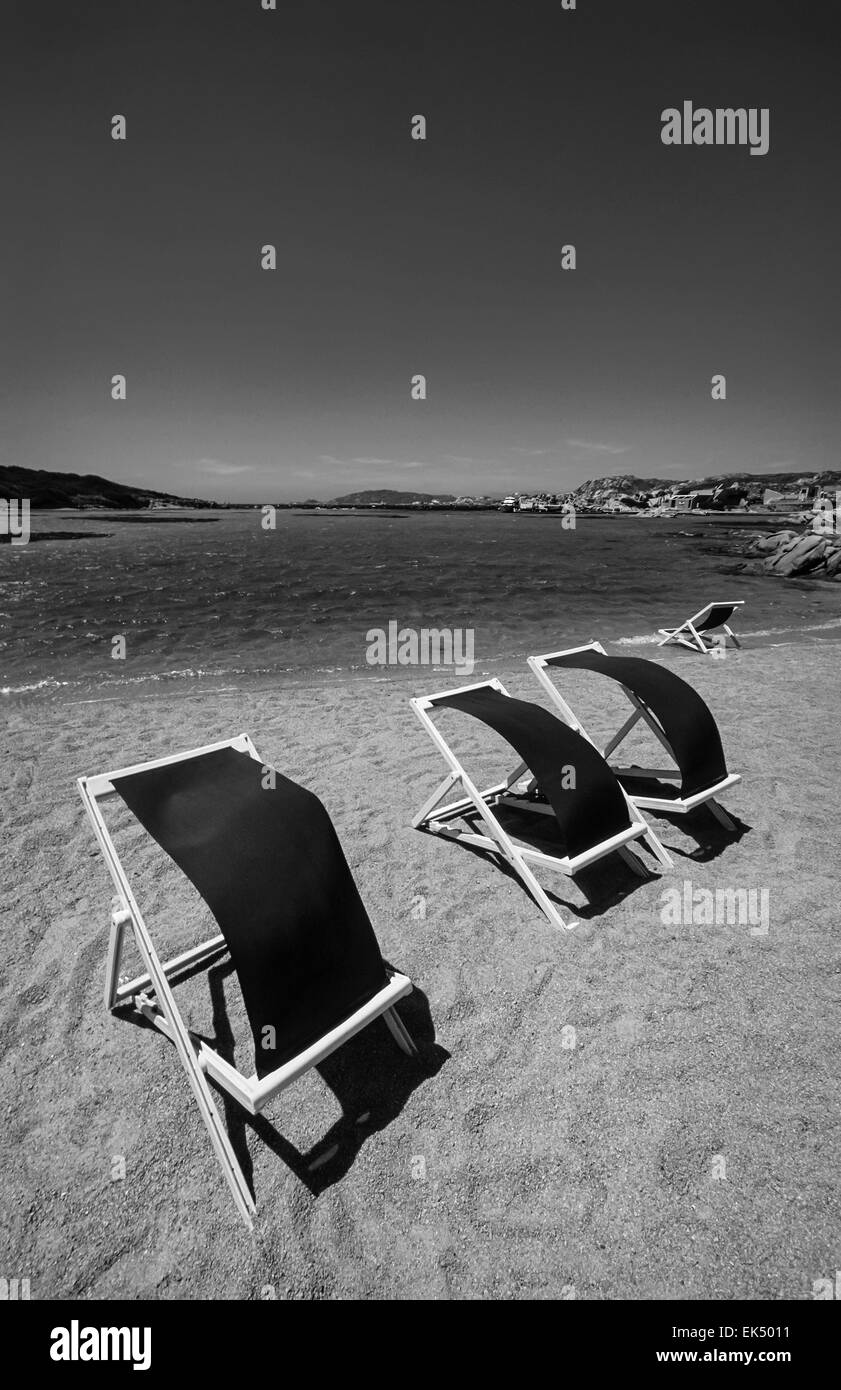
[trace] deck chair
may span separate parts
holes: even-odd
[[[381,1014],[398,1044],[409,1055],[415,1046],[393,1005],[413,989],[409,978],[387,968],[328,814],[316,796],[263,764],[247,734],[227,741],[77,781],[78,788],[116,890],[106,971],[105,1004],[110,1011],[129,1002],[173,1042],[242,1219],[251,1230],[256,1207],[211,1094],[208,1077],[254,1116],[277,1094]],[[104,819],[100,802],[118,796],[199,891],[222,932],[162,964]],[[228,951],[236,971],[254,1039],[255,1073],[248,1077],[187,1029],[173,995],[169,979],[187,968],[205,964]],[[125,932],[130,927],[146,972],[126,983],[119,983]]]
[[[707,634],[712,633],[720,627],[725,635],[723,641],[725,646],[728,636],[738,649],[742,646],[729,625],[729,621],[738,607],[744,605],[744,601],[708,603],[704,608],[676,628],[672,629],[660,628],[661,638],[657,645],[663,646],[673,642],[681,644],[691,649],[706,652],[720,650],[722,644],[716,639],[708,639]]]
[[[636,807],[685,814],[706,803],[719,822],[732,832],[736,826],[715,798],[741,780],[740,774],[728,773],[718,728],[708,707],[694,688],[662,665],[642,658],[609,657],[598,641],[584,646],[528,658],[528,663],[565,722],[585,738],[590,737],[552,679],[549,670],[572,668],[594,672],[619,682],[634,711],[602,750],[606,760],[642,719],[677,765],[671,769],[611,765],[613,772],[624,781],[676,781],[681,784],[675,795],[668,795],[664,787],[652,788],[652,794],[631,790],[629,794]]]
[[[516,873],[553,925],[572,931],[578,924],[577,920],[565,921],[538,881],[531,866],[542,866],[570,876],[616,850],[640,876],[647,877],[647,868],[629,848],[630,842],[644,837],[658,860],[668,867],[673,861],[593,745],[538,705],[511,698],[499,680],[495,679],[412,700],[411,705],[451,770],[413,819],[412,825],[501,855]],[[508,777],[483,791],[478,789],[432,719],[429,712],[446,708],[457,710],[477,718],[508,741],[522,760]],[[495,813],[500,806],[552,816],[557,820],[566,853],[556,856],[516,842]],[[464,793],[458,800],[441,804],[457,787]],[[459,819],[467,822],[467,829],[453,825]],[[477,817],[485,833],[474,826]]]

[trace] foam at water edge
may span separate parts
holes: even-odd
[[[841,617],[819,623],[806,623],[800,626],[795,626],[750,630],[739,629],[736,635],[740,637],[762,637],[833,629],[841,627]],[[626,645],[631,646],[655,644],[660,641],[660,634],[653,634],[637,635],[611,639],[613,645],[622,646]]]

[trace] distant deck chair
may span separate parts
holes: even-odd
[[[594,747],[539,705],[511,698],[499,680],[494,679],[434,695],[411,699],[411,705],[451,770],[413,819],[412,825],[503,856],[553,925],[572,931],[579,923],[565,920],[539,883],[531,866],[543,866],[570,876],[616,850],[641,877],[647,877],[647,868],[628,847],[630,842],[644,837],[660,863],[670,867],[672,861],[654,833]],[[449,708],[474,716],[506,739],[522,760],[507,778],[480,792],[432,719],[429,711]],[[556,817],[566,853],[556,856],[516,842],[495,813],[499,806]],[[441,806],[443,799],[459,786],[464,794],[459,800]],[[472,824],[478,815],[485,833],[478,833]],[[462,829],[452,823],[464,819],[470,828]],[[546,800],[538,800],[538,788]]]
[[[610,657],[598,641],[584,646],[528,658],[528,663],[565,722],[585,738],[589,737],[579,719],[563,697],[548,672],[560,668],[588,670],[619,682],[634,711],[602,750],[607,760],[640,720],[645,722],[677,766],[671,769],[610,765],[619,779],[632,780],[678,781],[681,785],[675,796],[664,796],[662,787],[651,794],[629,791],[633,803],[641,808],[686,814],[705,804],[724,827],[733,832],[736,826],[715,798],[741,780],[740,774],[728,773],[718,728],[707,705],[693,687],[665,667],[643,658]]]
[[[416,1047],[393,1005],[412,990],[411,980],[385,966],[372,928],[327,811],[315,795],[263,765],[248,735],[80,780],[77,784],[116,890],[106,972],[105,1003],[109,1011],[129,1002],[174,1043],[241,1217],[251,1230],[256,1207],[210,1091],[208,1077],[255,1116],[273,1097],[381,1014],[400,1048],[412,1055]],[[221,927],[221,933],[162,964],[102,814],[100,801],[117,795],[196,887]],[[170,988],[170,977],[230,950],[254,1038],[255,1074],[248,1077],[187,1029]],[[147,973],[120,985],[120,965],[126,929],[130,926]]]
[[[744,605],[744,600],[739,601],[710,603],[675,629],[659,628],[661,638],[657,645],[662,646],[672,643],[679,643],[693,650],[699,650],[706,653],[720,649],[719,642],[706,637],[720,627],[725,634],[724,645],[729,637],[736,647],[740,648],[741,644],[729,625],[729,621],[738,607]]]

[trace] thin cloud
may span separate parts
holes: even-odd
[[[319,462],[330,466],[346,468],[374,467],[379,468],[389,468],[396,471],[400,471],[431,467],[427,461],[414,460],[404,460],[374,457],[361,457],[341,458],[327,454],[318,455]]]
[[[387,467],[397,469],[413,468],[427,466],[415,460],[403,461],[397,459],[376,457],[361,457],[341,458],[327,454],[318,455],[319,461],[324,464],[345,468],[352,467]]]
[[[502,462],[497,458],[445,454],[441,456],[441,461],[452,464],[465,465],[473,465],[485,468],[493,468],[506,469],[509,465]]]
[[[569,447],[580,449],[586,452],[605,454],[613,456],[623,454],[629,452],[630,446],[615,446],[598,442],[575,439],[568,439],[566,442]]]
[[[199,471],[217,476],[232,476],[254,471],[253,465],[235,464],[220,460],[204,458],[198,461],[197,467]]]

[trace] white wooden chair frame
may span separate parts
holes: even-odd
[[[628,793],[632,802],[640,808],[687,814],[705,803],[719,822],[732,832],[736,825],[714,798],[741,781],[741,775],[732,773],[710,787],[688,797],[662,797]],[[552,653],[527,657],[528,664],[549,696],[564,721],[592,743],[590,736],[560,692],[549,674],[549,664],[554,658],[591,650],[606,656],[604,646],[595,641],[588,644]],[[633,707],[633,712],[601,752],[606,761],[640,720],[644,721],[675,763],[676,759],[662,727],[646,704],[626,686],[621,689]],[[657,780],[682,780],[677,766],[670,769],[611,765],[615,775]]]
[[[631,841],[644,837],[660,862],[671,868],[672,861],[651,828],[624,791],[631,821],[628,828],[574,857],[551,855],[516,841],[504,828],[493,810],[500,805],[555,817],[551,805],[524,799],[537,783],[522,761],[507,778],[483,790],[478,789],[429,715],[437,703],[453,695],[490,687],[504,695],[509,694],[501,682],[495,678],[411,700],[412,707],[451,770],[411,821],[413,826],[501,855],[520,878],[552,924],[565,930],[572,930],[579,925],[577,919],[566,921],[542,888],[531,866],[538,865],[571,876],[615,850],[640,877],[648,877],[647,868],[628,846]],[[477,813],[486,828],[486,834],[458,828],[451,823],[473,812]],[[444,798],[459,785],[464,795],[460,799],[437,809]]]
[[[661,628],[657,630],[662,636],[657,645],[663,646],[673,642],[681,644],[691,649],[706,653],[718,649],[718,643],[714,640],[707,640],[705,634],[697,630],[695,624],[702,622],[715,607],[726,606],[738,607],[743,606],[745,601],[723,601],[719,600],[708,604],[701,610],[676,628]],[[741,648],[741,644],[727,622],[720,624],[725,634],[725,646],[728,636],[737,648]]]
[[[100,801],[116,794],[114,779],[231,747],[263,763],[246,733],[235,738],[95,776],[78,778],[77,785],[116,890],[112,913],[104,996],[108,1011],[130,1003],[174,1043],[214,1149],[246,1227],[252,1229],[256,1207],[207,1082],[209,1077],[252,1115],[256,1115],[276,1095],[382,1014],[396,1042],[408,1055],[416,1054],[416,1046],[393,1006],[413,989],[410,979],[393,971],[386,986],[361,1008],[292,1059],[262,1078],[244,1075],[186,1027],[171,990],[169,979],[189,966],[197,966],[222,955],[229,948],[221,933],[165,962],[161,962],[100,809]],[[130,926],[147,973],[120,984],[120,966],[126,930]]]

